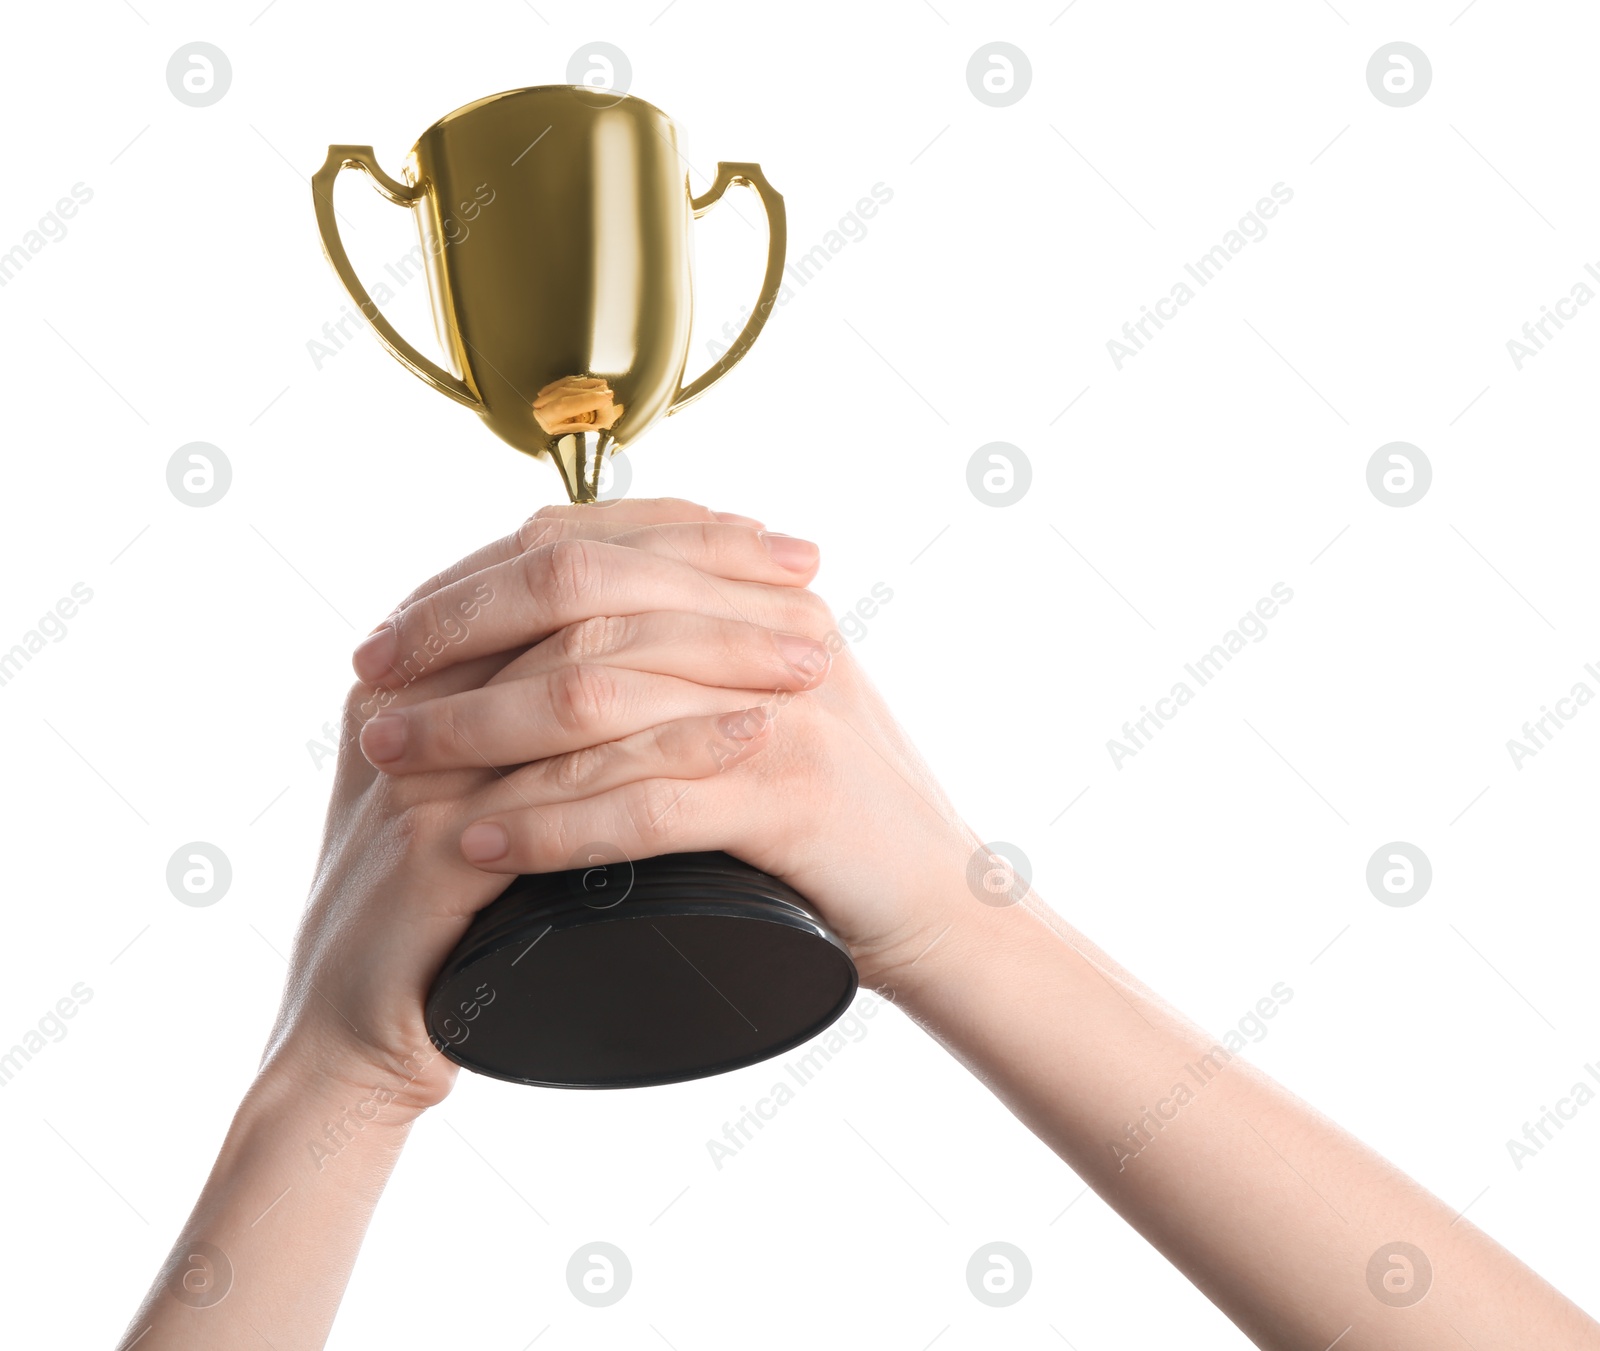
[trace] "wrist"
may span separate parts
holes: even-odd
[[[921,868],[914,884],[917,896],[917,918],[914,928],[863,971],[863,981],[915,1017],[922,1006],[941,1002],[946,992],[996,965],[1013,959],[1021,946],[1037,940],[1043,932],[1036,912],[1047,910],[1042,900],[1031,890],[1017,902],[993,895],[973,878],[976,836],[955,841],[931,867]]]
[[[319,1131],[333,1138],[346,1138],[355,1131],[376,1137],[403,1133],[429,1107],[442,1100],[453,1083],[456,1069],[427,1041],[411,1054],[377,1054],[312,1035],[291,1035],[274,1041],[265,1056],[246,1100],[264,1111],[317,1119]]]

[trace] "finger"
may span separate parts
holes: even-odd
[[[609,388],[606,381],[595,377],[564,377],[548,383],[539,390],[534,401],[534,407],[538,408],[557,392],[565,389],[592,390]]]
[[[536,412],[548,414],[545,420],[557,420],[574,411],[597,411],[605,408],[613,402],[613,393],[604,381],[585,382],[581,387],[568,385],[558,389],[552,386],[534,400],[533,407]]]
[[[454,582],[402,610],[361,643],[352,660],[358,677],[372,684],[407,684],[421,673],[499,651],[532,646],[563,627],[599,615],[632,615],[654,610],[678,610],[743,618],[788,631],[810,632],[820,617],[815,597],[774,605],[765,593],[791,592],[795,597],[811,597],[791,584],[782,588],[764,584],[778,576],[799,576],[779,563],[750,528],[720,524],[661,527],[648,547],[625,547],[597,540],[559,540]],[[714,578],[695,565],[698,559],[756,575],[749,580]],[[743,539],[712,544],[714,532],[727,532]]]
[[[628,499],[580,505],[566,504],[542,507],[513,532],[477,550],[420,584],[396,607],[396,611],[452,583],[513,558],[531,548],[558,538],[610,538],[645,526],[678,522],[700,522],[715,521],[764,528],[756,519],[732,513],[713,512],[687,500],[664,498],[656,499]]]
[[[553,746],[537,741],[560,711],[547,701],[555,690],[570,705],[595,709],[603,701],[625,700],[636,692],[620,686],[603,687],[603,673],[596,673],[577,699],[571,686],[557,686],[556,679],[572,681],[571,667],[600,665],[635,674],[654,674],[743,695],[749,690],[797,692],[815,687],[826,675],[832,659],[825,643],[739,621],[686,613],[654,612],[638,616],[597,617],[567,628],[496,670],[487,664],[503,660],[504,653],[426,677],[398,693],[359,687],[382,698],[371,700],[354,732],[383,712],[360,743],[370,764],[394,775],[444,768],[518,764],[552,753]],[[597,740],[618,735],[623,723],[596,717],[580,734]],[[662,722],[677,714],[664,706],[645,713],[649,722]],[[681,684],[666,683],[654,691],[666,699],[684,694]],[[535,689],[506,690],[507,683],[541,680]],[[615,712],[637,724],[638,712],[622,707]],[[455,671],[472,671],[477,678],[451,680]],[[718,698],[710,706],[728,706]]]
[[[573,664],[595,664],[680,677],[706,685],[738,689],[809,689],[825,676],[832,658],[826,646],[804,635],[780,632],[745,621],[695,613],[658,611],[635,615],[593,617],[562,629],[501,668],[486,684],[525,679]]]
[[[735,513],[714,511],[684,499],[658,498],[654,499],[620,499],[581,504],[554,504],[541,509],[537,516],[541,519],[557,519],[584,522],[604,518],[613,521],[625,521],[632,526],[681,522],[723,522],[764,528],[761,521]]]
[[[593,665],[568,665],[553,672],[385,711],[363,725],[360,745],[369,762],[390,774],[518,765],[608,742],[679,717],[720,714],[744,708],[763,698],[763,690],[717,688],[674,677]]]
[[[810,541],[735,524],[678,522],[634,528],[610,537],[608,542],[666,558],[676,558],[714,577],[761,582],[781,586],[804,586],[814,577],[820,560],[820,549]]]
[[[663,778],[685,781],[707,778],[756,753],[770,740],[770,714],[765,707],[748,707],[721,714],[695,716],[672,720],[603,744],[549,757],[518,769],[484,790],[478,803],[483,811],[512,812],[592,798],[644,779]]]
[[[624,406],[616,403],[613,392],[604,382],[593,382],[599,388],[549,387],[533,402],[534,416],[539,425],[548,435],[557,436],[576,430],[610,430],[626,410]]]
[[[347,693],[343,709],[343,740],[356,737],[365,723],[383,712],[431,700],[438,700],[488,684],[501,672],[512,658],[511,654],[500,653],[459,664],[426,676],[406,686],[392,689],[360,682],[354,683]]]
[[[770,741],[771,721],[759,707],[689,726],[665,738],[658,753],[630,747],[640,768],[651,758],[670,765],[671,775],[633,778],[584,798],[512,806],[487,814],[466,827],[459,842],[463,859],[489,874],[556,872],[570,866],[573,852],[583,841],[604,841],[631,859],[666,853],[737,847],[728,827],[736,815],[734,799],[749,788],[723,772],[748,759]],[[510,795],[514,780],[492,790],[499,797]],[[588,768],[580,767],[576,775],[581,784]],[[627,764],[617,767],[619,777],[629,773]],[[530,767],[530,778],[542,771]]]
[[[434,675],[428,675],[406,687],[391,689],[358,682],[347,692],[337,728],[325,724],[324,731],[338,751],[336,793],[347,787],[365,787],[376,779],[378,771],[364,756],[344,753],[351,743],[358,744],[364,725],[383,712],[426,699],[438,699],[467,689],[480,687],[492,679],[508,660],[508,654],[496,654],[449,668]]]

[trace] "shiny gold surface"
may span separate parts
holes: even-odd
[[[389,352],[427,384],[478,412],[493,432],[521,451],[555,457],[572,501],[594,500],[601,460],[611,450],[632,444],[652,423],[692,402],[743,357],[762,328],[780,290],[786,243],[784,202],[754,163],[722,163],[708,192],[692,198],[675,125],[644,100],[580,86],[543,86],[490,96],[451,113],[424,132],[406,159],[403,183],[383,172],[369,146],[335,145],[312,181],[316,215],[325,253],[344,286]],[[421,235],[438,337],[449,363],[448,371],[417,352],[383,316],[354,271],[339,236],[333,204],[333,180],[346,167],[364,169],[387,200],[413,209]],[[743,330],[714,366],[684,386],[692,312],[689,226],[737,183],[757,190],[769,221],[769,258],[759,297]]]

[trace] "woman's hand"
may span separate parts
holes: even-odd
[[[586,817],[567,813],[574,796],[670,781],[677,784],[730,771],[767,739],[748,711],[775,696],[811,689],[828,678],[826,649],[796,630],[817,626],[823,607],[800,588],[815,570],[815,546],[761,534],[759,523],[675,501],[639,501],[600,507],[550,509],[420,587],[359,647],[355,660],[361,680],[346,700],[344,737],[316,877],[266,1062],[294,1081],[309,1075],[349,1085],[353,1101],[366,1101],[379,1085],[386,1119],[407,1119],[448,1093],[456,1068],[429,1044],[422,1007],[431,979],[475,913],[506,887],[518,866],[481,870],[462,856],[462,831],[479,817],[546,823],[540,872],[572,867],[577,846],[599,837]],[[730,596],[750,618],[731,614]]]
[[[558,508],[534,524],[531,550],[483,555],[480,571],[449,577],[405,607],[357,653],[357,671],[380,686],[397,684],[433,634],[487,585],[497,598],[434,666],[474,673],[457,689],[440,674],[426,693],[367,722],[361,742],[369,760],[390,776],[439,775],[491,764],[509,772],[471,797],[476,813],[459,837],[461,857],[495,879],[572,867],[579,846],[600,841],[629,858],[720,848],[792,884],[814,903],[850,948],[868,985],[893,984],[945,930],[954,904],[977,904],[962,882],[978,841],[961,823],[853,659],[826,603],[799,586],[815,573],[816,548],[739,521],[706,522],[681,504],[658,504],[682,514],[641,525],[613,518],[614,532],[602,541],[586,535],[594,508]],[[486,680],[477,662],[502,663]]]
[[[279,1346],[321,1346],[366,1223],[416,1113],[449,1090],[455,1068],[428,1045],[422,1003],[433,975],[474,914],[518,872],[566,869],[580,845],[603,840],[635,857],[721,847],[799,887],[848,943],[868,984],[893,983],[909,1011],[1262,1347],[1338,1344],[1352,1331],[1364,1346],[1593,1347],[1596,1324],[1454,1211],[1192,1024],[1069,927],[1043,924],[1035,907],[977,904],[970,862],[983,857],[849,656],[824,605],[803,588],[816,568],[815,548],[681,502],[550,511],[421,587],[360,647],[348,718],[366,752],[343,748],[320,866],[266,1065],[241,1106],[204,1191],[124,1344],[186,1348],[242,1344],[265,1322]],[[1373,1266],[1408,1248],[1428,1256],[1430,1276],[1414,1300],[1384,1299]],[[218,1318],[210,1294],[248,1271]]]

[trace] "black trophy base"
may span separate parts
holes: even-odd
[[[478,916],[435,980],[425,1010],[433,1044],[458,1064],[479,1073],[517,1083],[566,1088],[623,1088],[668,1084],[731,1071],[782,1053],[820,1033],[847,1009],[857,989],[858,973],[846,948],[802,897],[783,883],[724,853],[693,853],[520,877]]]

